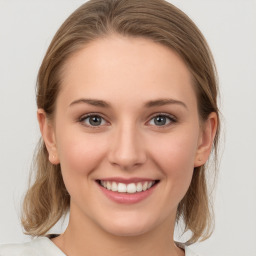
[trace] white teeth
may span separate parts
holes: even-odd
[[[145,182],[142,187],[143,191],[146,191],[148,187],[148,182]]]
[[[111,190],[111,182],[107,181],[107,189],[110,190]]]
[[[126,185],[122,183],[118,183],[117,189],[118,191],[119,192],[123,193],[127,192],[127,186]]]
[[[142,183],[139,182],[136,187],[136,191],[139,192],[143,191],[142,190]]]
[[[152,187],[155,183],[155,181],[148,181],[144,182],[132,183],[127,184],[114,182],[108,181],[102,181],[101,179],[100,183],[103,187],[114,192],[125,193],[133,193],[145,191]]]
[[[150,189],[148,188],[152,187],[153,183],[151,180],[148,184],[147,188]]]
[[[127,193],[135,193],[136,191],[136,185],[133,183],[129,184],[127,186]]]
[[[112,186],[111,190],[115,192],[116,191],[118,191],[118,187],[116,182],[112,182]]]

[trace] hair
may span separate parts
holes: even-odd
[[[115,34],[127,37],[143,37],[168,47],[180,56],[192,74],[194,86],[197,98],[199,116],[202,121],[206,121],[210,113],[216,112],[219,120],[219,112],[217,104],[218,93],[217,76],[215,65],[211,52],[201,32],[190,18],[180,10],[171,4],[163,0],[92,0],[85,3],[67,18],[55,35],[47,51],[39,70],[37,81],[37,108],[43,108],[48,118],[54,118],[55,105],[58,94],[61,89],[61,74],[64,65],[71,56],[92,41]],[[23,204],[22,224],[27,235],[38,236],[45,235],[56,223],[60,218],[68,212],[70,203],[70,196],[66,189],[62,178],[60,165],[52,165],[48,160],[49,154],[41,137],[35,153],[34,163],[35,176],[25,196]],[[207,182],[206,165],[194,168],[194,171],[191,183],[185,196],[178,205],[176,221],[182,220],[184,224],[184,231],[191,231],[191,236],[187,244],[193,243],[199,240],[204,240],[211,235],[214,225],[212,206],[209,196],[209,188]],[[217,158],[217,147],[219,135],[219,121],[212,149],[212,155],[216,164]],[[210,175],[215,176],[217,171],[216,167]]]

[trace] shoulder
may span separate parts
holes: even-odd
[[[43,255],[52,256],[65,256],[65,254],[58,248],[53,244],[49,238],[45,237],[38,237],[40,238],[36,238],[29,242],[21,244],[12,244],[0,245],[0,256],[45,256]]]
[[[30,243],[25,243],[23,244],[12,244],[0,245],[0,256],[26,256],[24,255],[31,256],[39,256],[35,249],[30,246]]]
[[[185,256],[203,256],[201,255],[200,255],[194,252],[187,246],[185,244],[176,242],[176,245],[181,248],[185,251]]]
[[[201,255],[200,255],[192,251],[189,247],[185,246],[185,256],[203,256]]]

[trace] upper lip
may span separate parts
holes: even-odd
[[[121,183],[127,184],[132,183],[145,182],[156,181],[156,179],[146,178],[133,177],[131,178],[115,177],[109,177],[105,178],[97,179],[99,181],[108,181],[112,182]]]

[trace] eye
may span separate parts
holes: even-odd
[[[99,115],[94,114],[90,114],[85,116],[84,116],[79,119],[79,120],[83,125],[96,127],[99,126],[105,125],[107,122]]]
[[[151,125],[156,126],[165,126],[171,123],[177,122],[176,121],[176,120],[173,116],[165,114],[159,114],[155,116],[149,121],[150,126]]]

